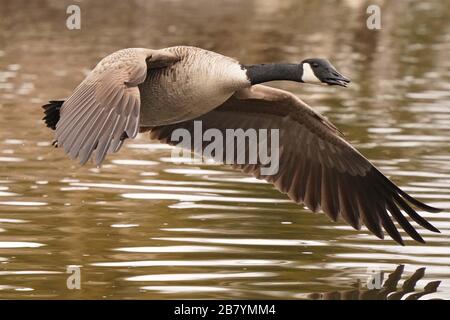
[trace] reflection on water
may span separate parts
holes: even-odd
[[[313,56],[327,57],[354,82],[347,90],[286,83],[273,84],[294,92],[331,119],[357,147],[408,192],[434,206],[450,210],[450,65],[448,57],[450,46],[450,3],[446,1],[386,1],[382,3],[382,31],[370,31],[365,28],[367,0],[313,2],[296,0],[268,1],[174,1],[82,2],[82,31],[68,31],[64,25],[66,2],[43,0],[36,2],[0,1],[0,298],[218,298],[385,299],[450,298],[450,213],[421,213],[441,230],[441,235],[423,231],[427,245],[408,242],[406,247],[399,247],[393,241],[376,239],[365,231],[357,232],[343,224],[332,223],[323,215],[315,215],[288,201],[268,184],[219,165],[175,164],[170,147],[152,142],[144,135],[126,144],[119,154],[111,156],[101,168],[80,167],[51,146],[52,136],[42,123],[40,106],[50,99],[65,97],[101,57],[120,48],[138,46],[156,48],[179,44],[194,45],[221,52],[247,63],[282,61],[294,62]],[[82,290],[69,290],[66,286],[68,265],[81,266]],[[371,269],[378,269],[386,275],[382,289],[370,290],[365,285]]]
[[[364,288],[359,288],[360,283],[357,284],[355,289],[340,291],[336,291],[321,293],[312,293],[305,296],[307,299],[318,300],[399,300],[403,299],[408,300],[417,300],[423,297],[436,292],[440,285],[441,281],[431,281],[427,283],[422,290],[416,290],[417,282],[423,278],[425,273],[426,268],[417,269],[410,277],[403,282],[402,286],[398,286],[404,269],[404,265],[399,265],[394,272],[390,274],[385,282],[381,283],[384,277],[384,273],[380,273],[369,278],[370,289]],[[378,281],[375,277],[377,276],[381,278]],[[376,286],[377,282],[376,281],[380,282],[378,286]]]

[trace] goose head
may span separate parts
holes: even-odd
[[[350,79],[346,78],[335,69],[329,61],[325,59],[316,58],[312,58],[303,60],[300,64],[301,70],[301,82],[308,83],[317,84],[321,84],[336,85],[346,87],[350,81]]]

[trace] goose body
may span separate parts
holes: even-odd
[[[434,232],[440,231],[417,213],[414,207],[430,212],[441,211],[419,201],[402,190],[386,177],[366,158],[347,142],[337,128],[328,120],[294,95],[286,91],[260,85],[271,80],[284,80],[308,83],[346,86],[349,80],[336,71],[328,61],[323,59],[307,59],[298,64],[287,63],[244,65],[233,59],[217,53],[193,47],[178,46],[159,50],[133,48],[120,50],[104,58],[65,101],[52,101],[44,107],[46,125],[55,130],[56,144],[70,157],[84,164],[91,158],[99,166],[108,153],[117,152],[126,138],[134,138],[139,131],[150,131],[150,137],[172,145],[176,144],[171,138],[176,129],[183,129],[193,133],[196,121],[201,121],[204,128],[225,134],[229,129],[279,130],[279,170],[273,175],[264,174],[261,163],[238,163],[234,167],[271,183],[296,203],[303,203],[314,212],[322,211],[335,221],[340,218],[357,230],[364,224],[378,238],[384,238],[384,230],[397,242],[403,245],[403,239],[393,220],[413,239],[420,242],[425,242],[406,216],[408,216],[420,226]],[[235,154],[248,151],[238,149],[237,144],[225,147]]]
[[[141,94],[141,115],[140,122],[142,126],[151,126],[164,125],[192,119],[212,110],[223,103],[237,91],[251,85],[244,69],[236,60],[214,52],[194,47],[178,46],[165,49],[165,51],[175,54],[180,57],[180,61],[166,68],[156,69],[149,73],[145,81],[139,87]]]

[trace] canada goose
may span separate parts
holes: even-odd
[[[101,164],[107,153],[117,152],[126,138],[134,138],[139,131],[150,131],[150,137],[172,145],[171,134],[177,128],[193,129],[193,120],[201,120],[204,127],[213,128],[224,131],[229,128],[280,128],[280,147],[279,172],[274,175],[262,175],[259,164],[244,164],[235,166],[275,185],[278,190],[288,195],[290,199],[298,203],[303,203],[314,212],[322,210],[335,222],[340,216],[355,229],[360,229],[362,223],[379,238],[385,237],[382,228],[397,242],[404,245],[401,235],[394,224],[392,218],[415,240],[424,243],[423,239],[400,210],[404,210],[418,225],[435,232],[440,232],[416,212],[410,205],[429,212],[441,211],[423,203],[404,192],[386,177],[348,142],[331,122],[289,92],[257,84],[274,80],[288,80],[297,82],[346,86],[350,81],[336,71],[328,61],[323,59],[307,59],[298,64],[269,64],[243,65],[235,60],[217,53],[193,47],[179,46],[158,50],[135,48],[120,50],[104,58],[65,101],[52,101],[43,107],[46,115],[44,119],[48,127],[56,130],[55,141],[72,159],[78,158],[83,165],[91,156],[97,165]]]

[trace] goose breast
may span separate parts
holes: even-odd
[[[178,46],[165,49],[178,55],[182,59],[170,67],[166,68],[148,70],[146,79],[139,87],[141,95],[141,126],[151,126],[171,124],[192,119],[210,111],[224,102],[236,91],[250,85],[246,72],[236,60],[204,49],[184,46]]]

